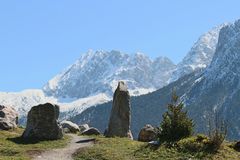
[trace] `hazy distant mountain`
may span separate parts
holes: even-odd
[[[0,92],[0,104],[8,106],[12,106],[18,111],[20,118],[19,120],[20,124],[24,124],[26,120],[26,116],[31,107],[36,105],[41,104],[48,102],[52,103],[59,104],[61,108],[60,107],[61,112],[63,112],[66,114],[61,114],[62,118],[75,115],[82,112],[82,111],[91,106],[104,103],[109,101],[110,99],[104,94],[100,94],[80,99],[68,101],[63,101],[59,99],[52,97],[47,97],[42,90],[36,89],[34,90],[25,90],[21,92]],[[67,116],[66,113],[70,113]]]
[[[119,80],[123,80],[128,83],[129,89],[131,95],[139,95],[147,93],[162,87],[166,85],[172,73],[175,68],[175,66],[168,58],[162,57],[152,60],[148,57],[140,53],[134,55],[130,55],[117,51],[113,51],[109,52],[105,51],[90,51],[80,57],[76,62],[60,74],[56,76],[45,85],[43,89],[47,96],[51,96],[65,98],[82,98],[98,94],[103,93],[111,97],[116,87]]]
[[[158,126],[162,118],[162,114],[166,111],[166,105],[170,100],[172,89],[175,88],[178,95],[180,95],[185,104],[190,116],[194,119],[196,131],[201,132],[206,132],[209,119],[216,113],[223,119],[227,120],[228,124],[228,138],[233,139],[240,139],[240,129],[239,125],[240,121],[239,117],[240,113],[240,37],[240,19],[233,24],[228,24],[221,29],[215,53],[209,66],[205,69],[196,70],[192,73],[185,76],[161,89],[149,94],[132,98],[132,129],[135,136],[137,135],[141,127],[148,123]],[[72,118],[75,122],[82,123],[86,122],[103,130],[106,128],[110,109],[111,109],[111,102],[95,107],[89,108],[77,116]]]

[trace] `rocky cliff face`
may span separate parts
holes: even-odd
[[[239,120],[238,116],[240,113],[240,108],[238,107],[240,104],[239,100],[240,96],[240,19],[233,24],[230,24],[222,28],[220,32],[218,44],[216,50],[216,52],[210,65],[195,81],[190,90],[183,96],[186,104],[188,104],[191,111],[190,115],[191,114],[197,117],[197,120],[200,125],[199,130],[203,129],[203,125],[206,125],[206,119],[213,114],[217,113],[222,119],[226,119],[229,124],[229,133],[228,133],[231,138],[239,138],[240,136]],[[195,111],[199,111],[202,115],[197,116],[198,112]]]

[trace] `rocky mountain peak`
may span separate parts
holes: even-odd
[[[165,85],[166,85],[169,78],[175,66],[169,59],[165,58],[159,58],[155,60],[152,60],[147,56],[141,53],[137,53],[133,55],[129,55],[116,50],[108,51],[95,51],[90,50],[90,51],[80,57],[74,64],[63,71],[63,72],[56,76],[45,85],[43,89],[45,93],[49,96],[68,98],[82,98],[98,94],[99,93],[104,93],[111,97],[116,86],[118,81],[122,80],[128,83],[130,93],[133,95],[137,95],[147,93]]]
[[[219,33],[222,28],[228,24],[225,23],[223,24],[218,26],[207,32],[201,36],[200,37],[194,44],[193,46],[188,53],[184,58],[177,66],[176,71],[174,71],[170,81],[174,81],[181,77],[194,71],[199,69],[206,68],[211,62],[217,46]]]

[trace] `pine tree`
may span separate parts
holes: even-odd
[[[167,112],[163,114],[163,120],[160,125],[159,140],[161,141],[170,142],[174,142],[179,140],[183,138],[191,136],[193,132],[193,126],[194,128],[193,122],[188,116],[186,111],[183,111],[184,105],[181,101],[179,104],[179,97],[177,96],[175,91],[173,91],[172,95],[172,99],[170,104],[168,104],[168,110]]]

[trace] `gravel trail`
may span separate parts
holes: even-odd
[[[93,145],[93,143],[94,139],[90,139],[73,134],[67,134],[72,138],[68,145],[64,148],[55,149],[42,152],[39,156],[38,154],[34,159],[35,160],[73,160],[72,155],[80,148],[89,147]]]

